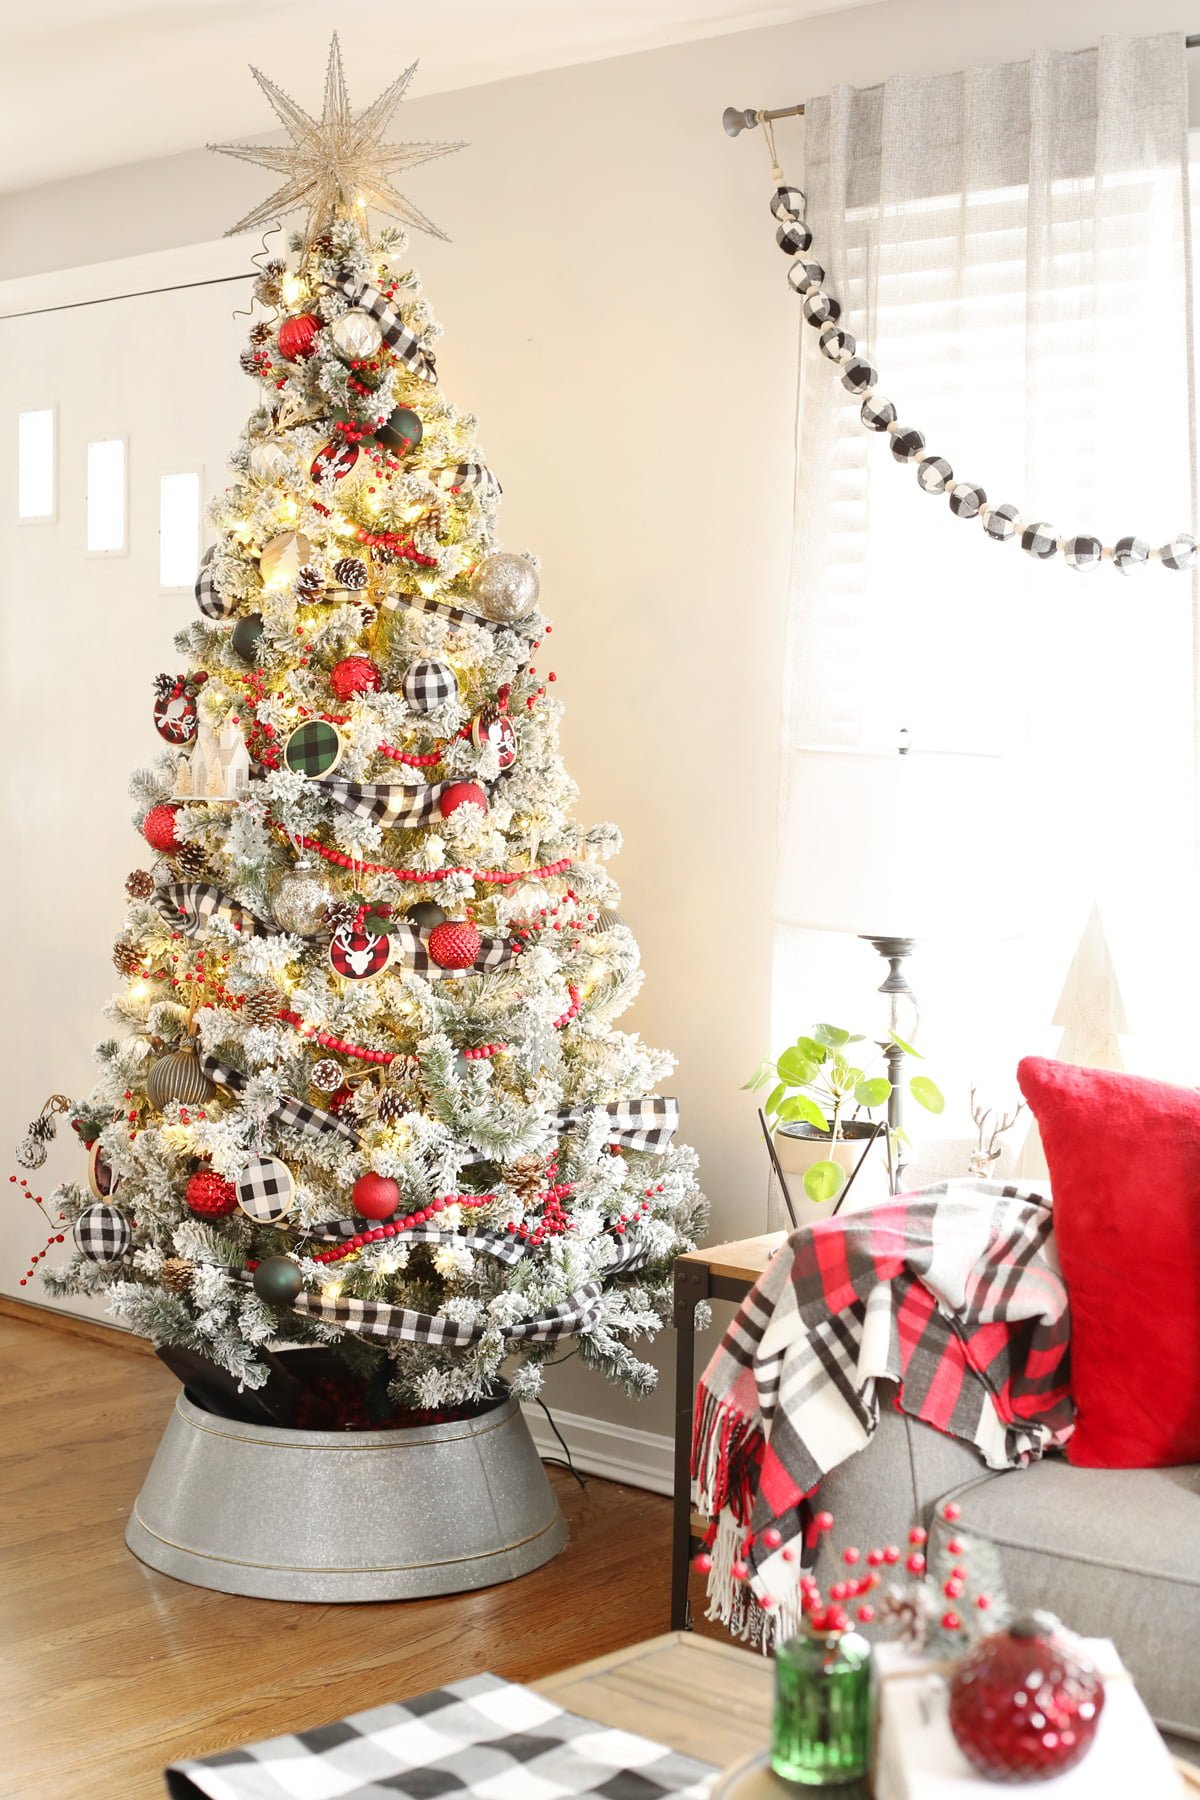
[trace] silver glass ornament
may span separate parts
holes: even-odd
[[[348,312],[333,323],[329,330],[330,337],[339,356],[348,361],[366,360],[377,352],[382,344],[382,333],[378,322],[367,313],[357,310]]]
[[[536,568],[527,558],[511,552],[495,552],[482,559],[471,579],[471,594],[478,608],[489,619],[506,622],[524,618],[535,606],[539,593],[539,578]]]
[[[272,482],[280,479],[287,474],[292,465],[292,460],[284,446],[271,438],[254,444],[250,451],[248,461],[251,472],[262,482]]]
[[[333,884],[310,863],[301,862],[278,878],[271,890],[271,905],[274,918],[281,929],[302,937],[316,936],[326,929],[326,912],[337,897],[337,891]]]

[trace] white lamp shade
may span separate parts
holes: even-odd
[[[774,917],[805,928],[877,936],[918,937],[1006,932],[1011,926],[1006,883],[988,878],[988,846],[1004,809],[1004,758],[986,755],[806,748],[794,751],[787,769]]]

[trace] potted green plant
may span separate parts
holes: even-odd
[[[917,1049],[889,1030],[866,1054],[854,1047],[870,1043],[866,1037],[829,1024],[818,1024],[800,1035],[774,1059],[763,1059],[746,1086],[752,1093],[771,1087],[762,1109],[769,1132],[808,1148],[792,1172],[802,1173],[803,1192],[811,1203],[820,1207],[838,1199],[871,1144],[863,1140],[890,1135],[892,1152],[904,1134],[892,1131],[877,1115],[893,1094],[893,1080],[877,1068],[893,1052],[923,1061]],[[904,1085],[915,1102],[931,1113],[941,1113],[945,1103],[939,1087],[929,1076],[920,1073],[905,1077]]]

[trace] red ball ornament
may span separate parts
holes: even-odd
[[[369,1171],[354,1183],[352,1195],[355,1212],[365,1218],[384,1220],[392,1218],[400,1207],[401,1193],[398,1185],[395,1181]]]
[[[285,319],[281,325],[278,334],[278,344],[281,357],[290,362],[306,359],[313,353],[317,334],[321,327],[321,321],[313,314],[300,314]]]
[[[176,807],[166,804],[160,804],[152,807],[143,822],[142,832],[145,839],[152,848],[161,852],[171,852],[179,847],[175,832]]]
[[[1050,1613],[1036,1612],[1016,1619],[1008,1630],[988,1636],[958,1663],[950,1682],[949,1719],[954,1736],[966,1758],[986,1776],[997,1779],[1034,1781],[1058,1775],[1080,1760],[1091,1744],[1104,1703],[1103,1681],[1078,1644]]]
[[[338,699],[348,701],[356,694],[375,691],[380,687],[381,677],[379,669],[371,659],[363,656],[353,655],[345,658],[336,664],[330,672],[330,686]]]
[[[200,1170],[190,1177],[185,1192],[186,1203],[192,1212],[202,1218],[220,1218],[232,1214],[237,1208],[236,1186],[210,1170]]]
[[[481,951],[483,941],[473,923],[461,921],[446,921],[433,928],[428,937],[428,952],[440,968],[463,969],[473,966]]]
[[[489,804],[486,792],[476,783],[469,781],[458,781],[448,784],[439,798],[438,805],[442,817],[447,819],[461,806],[468,803],[477,805],[486,813]]]

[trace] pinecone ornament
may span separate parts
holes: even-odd
[[[322,594],[325,588],[325,579],[320,569],[309,563],[301,566],[295,578],[295,588],[300,598],[314,598]]]
[[[203,873],[207,865],[207,856],[203,846],[192,842],[184,842],[173,854],[174,861],[180,873],[185,876],[194,877]]]
[[[536,1156],[528,1155],[519,1158],[504,1168],[504,1177],[507,1183],[521,1198],[523,1202],[529,1203],[541,1189],[544,1181],[544,1167],[542,1159]]]
[[[275,334],[273,326],[265,321],[258,321],[251,326],[249,334],[251,343],[257,347],[270,342]]]
[[[326,908],[324,918],[325,927],[332,935],[344,929],[353,927],[358,915],[358,906],[351,901],[338,899]]]
[[[141,956],[138,947],[127,940],[119,939],[113,945],[112,959],[114,966],[123,977],[130,978],[139,972],[141,967]]]
[[[387,1087],[379,1094],[376,1104],[376,1116],[379,1122],[387,1126],[391,1126],[399,1122],[409,1110],[408,1102],[398,1087]]]
[[[126,892],[134,899],[147,899],[153,894],[155,886],[153,876],[147,871],[138,869],[131,872],[128,876],[125,883]]]
[[[191,1262],[181,1257],[167,1257],[160,1270],[161,1279],[164,1286],[174,1293],[185,1293],[192,1287],[195,1269]]]
[[[368,580],[368,571],[365,563],[357,557],[346,557],[341,559],[334,565],[333,576],[338,585],[345,589],[358,590],[366,587]]]
[[[273,989],[264,989],[254,991],[246,997],[242,1012],[248,1023],[257,1026],[268,1026],[275,1023],[280,1007],[280,995]]]

